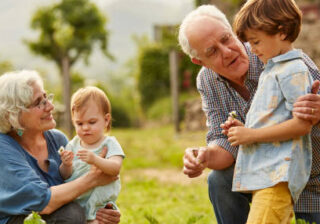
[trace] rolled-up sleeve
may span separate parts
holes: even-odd
[[[202,108],[206,115],[207,119],[206,123],[208,130],[206,138],[207,142],[207,145],[217,145],[223,148],[227,151],[231,153],[236,160],[238,151],[238,147],[231,146],[227,139],[227,136],[221,133],[223,129],[219,126],[226,121],[228,117],[228,113],[235,109],[229,108],[225,105],[228,98],[227,94],[223,94],[223,89],[218,87],[217,83],[211,83],[213,79],[207,79],[208,75],[204,70],[201,70],[197,78],[197,89],[200,94],[202,102]],[[216,88],[212,87],[215,86]]]

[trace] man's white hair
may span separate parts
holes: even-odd
[[[195,19],[206,16],[209,17],[216,19],[222,22],[228,27],[232,29],[230,24],[224,13],[219,10],[216,6],[212,5],[202,5],[197,8],[186,15],[181,24],[179,29],[179,33],[178,37],[179,43],[184,53],[186,53],[191,58],[197,58],[197,52],[196,50],[191,48],[187,37],[186,32],[189,26]]]
[[[19,122],[19,116],[22,110],[27,110],[28,106],[32,103],[33,95],[33,85],[36,84],[43,88],[43,83],[42,79],[36,71],[24,70],[19,71],[15,71],[6,73],[0,76],[0,132],[5,134],[14,129],[23,129]]]

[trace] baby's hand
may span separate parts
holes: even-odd
[[[77,153],[77,157],[78,155],[79,159],[89,164],[94,164],[95,158],[96,156],[92,151],[84,149],[79,150]]]
[[[72,166],[72,162],[74,157],[74,155],[72,151],[69,151],[65,150],[61,152],[60,155],[62,162],[65,166]]]

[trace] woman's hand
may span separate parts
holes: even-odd
[[[92,183],[96,186],[101,186],[106,185],[118,179],[118,176],[114,176],[108,175],[102,172],[99,168],[92,164],[89,173],[86,175],[90,178],[91,178]],[[99,156],[105,158],[106,155],[108,150],[107,147],[108,146],[105,146]]]
[[[100,221],[99,222],[99,224],[118,224],[120,221],[120,217],[121,215],[119,211],[117,210],[108,209],[104,208],[102,208],[98,210],[96,214],[96,220]]]

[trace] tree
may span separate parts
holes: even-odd
[[[88,65],[88,59],[97,43],[103,52],[109,59],[113,59],[107,49],[108,39],[109,32],[105,29],[106,22],[106,18],[98,9],[95,5],[87,0],[64,0],[51,6],[43,7],[39,8],[32,17],[31,24],[31,28],[40,32],[37,40],[27,40],[25,41],[31,51],[46,58],[55,62],[59,69],[62,78],[63,88],[63,102],[66,108],[64,116],[64,129],[71,137],[72,129],[70,111],[70,69],[79,59],[83,59]]]

